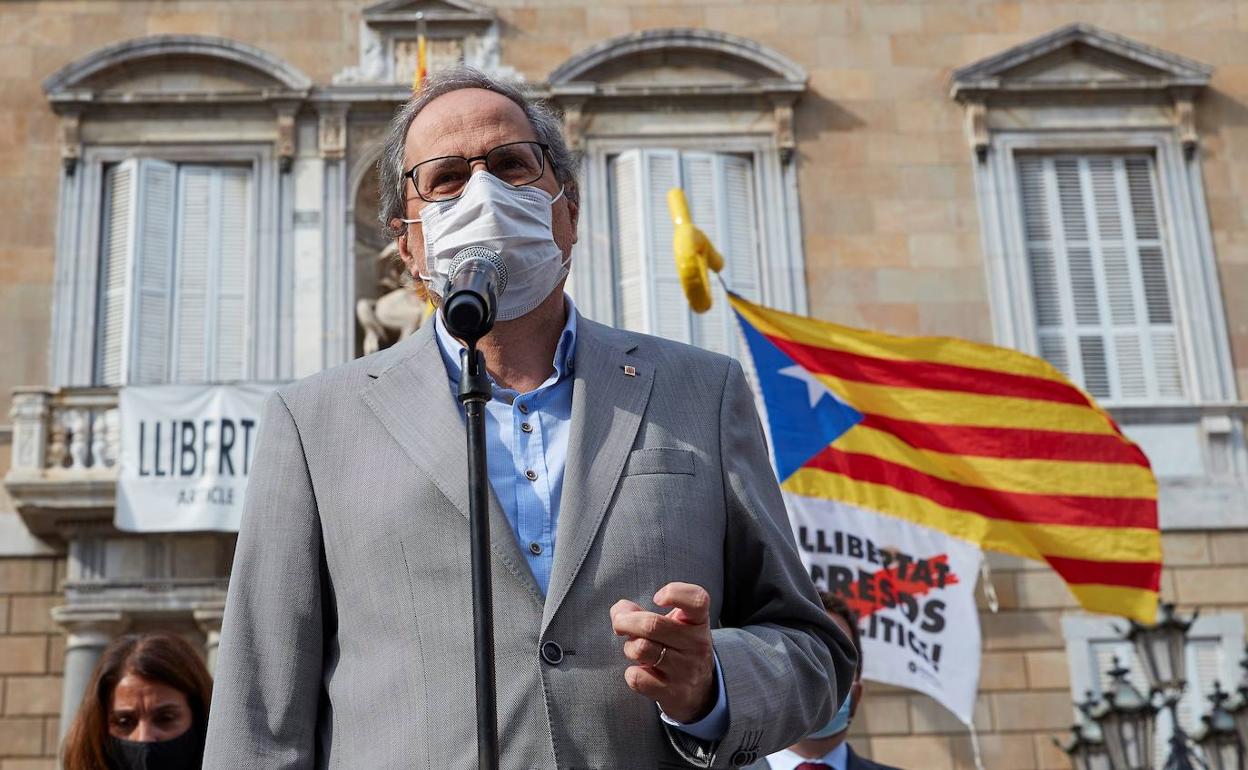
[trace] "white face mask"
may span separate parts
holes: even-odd
[[[498,252],[507,268],[508,283],[498,301],[497,321],[505,321],[521,317],[537,307],[568,273],[568,264],[553,237],[551,207],[563,194],[562,188],[555,198],[542,189],[531,186],[513,187],[487,172],[473,173],[459,198],[427,205],[417,220],[401,220],[406,223],[419,222],[423,225],[426,271],[419,276],[432,283],[432,290],[444,298],[452,260],[462,249],[476,245]]]

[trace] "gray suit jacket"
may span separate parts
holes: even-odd
[[[502,768],[741,767],[793,741],[827,720],[852,679],[853,645],[824,615],[796,551],[748,388],[738,362],[679,344],[612,329],[581,318],[574,367],[572,425],[549,592],[543,597],[492,494],[490,514]],[[474,768],[476,755],[465,431],[432,330],[430,324],[391,349],[280,388],[266,406],[229,588],[204,764],[209,770],[249,768]],[[629,690],[622,675],[627,665],[607,611],[621,597],[651,608],[653,592],[673,579],[702,585],[712,593],[713,636],[729,699],[729,729],[721,741],[705,744],[662,724],[655,703]],[[562,662],[545,662],[539,651],[547,641],[562,646]]]

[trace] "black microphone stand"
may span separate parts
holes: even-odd
[[[461,373],[459,387],[459,399],[465,410],[467,441],[471,564],[475,645],[475,676],[479,770],[499,770],[499,742],[497,724],[497,701],[495,672],[488,494],[487,451],[485,435],[485,404],[491,397],[491,386],[482,355],[473,339],[461,353]]]

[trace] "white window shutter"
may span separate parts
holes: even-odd
[[[1114,402],[1142,402],[1180,399],[1184,394],[1178,338],[1170,302],[1171,293],[1156,202],[1151,156],[1065,156],[1022,156],[1017,163],[1022,217],[1040,355],[1078,381],[1095,397]]]
[[[758,206],[755,194],[753,161],[749,156],[723,154],[718,157],[720,173],[721,213],[718,236],[715,242],[724,259],[723,278],[732,291],[752,301],[760,301],[762,285],[760,270],[761,259],[759,237]],[[738,328],[722,288],[717,281],[712,280],[715,305],[725,336],[725,345],[720,351],[734,356],[739,349]]]
[[[172,381],[182,383],[195,383],[208,381],[210,314],[215,311],[211,298],[211,276],[214,271],[214,258],[218,248],[215,221],[219,216],[219,179],[211,166],[188,165],[180,168],[179,179],[177,285],[175,331]]]
[[[132,355],[129,367],[130,382],[138,384],[157,384],[168,380],[167,366],[170,343],[170,318],[174,248],[174,205],[176,166],[171,163],[144,158],[138,165],[135,268],[136,297],[132,319]]]
[[[134,225],[137,160],[128,160],[108,168],[104,178],[104,212],[101,239],[102,244],[99,279],[99,306],[96,337],[95,380],[99,385],[123,385],[127,353],[127,311],[132,281],[131,268],[134,245]]]
[[[220,208],[215,305],[216,311],[213,367],[208,376],[215,381],[243,380],[250,373],[247,364],[248,338],[248,311],[246,299],[248,292],[247,268],[251,251],[251,171],[244,168],[222,168],[220,172]]]
[[[726,215],[723,199],[722,155],[710,152],[685,152],[681,154],[682,164],[681,185],[686,195],[693,223],[704,232],[727,260],[723,231]],[[725,323],[724,305],[726,301],[715,277],[711,274],[713,306],[707,313],[695,313],[685,303],[683,310],[690,315],[692,335],[689,341],[709,350],[724,352],[728,350],[729,330]]]
[[[173,380],[179,382],[207,382],[240,380],[250,375],[247,363],[248,270],[251,248],[251,171],[245,168],[196,165],[186,165],[179,168],[179,238],[176,309],[176,342],[173,360]]]
[[[645,284],[643,262],[646,249],[645,235],[648,225],[642,201],[641,182],[641,150],[629,150],[614,158],[609,167],[609,179],[612,221],[612,252],[617,281],[616,323],[623,328],[634,331],[647,331],[645,308]]]
[[[669,339],[685,342],[693,341],[688,304],[676,270],[673,248],[673,227],[667,205],[667,192],[681,184],[680,154],[676,150],[658,149],[642,150],[641,176],[642,182],[642,200],[646,223],[645,238],[646,247],[643,265],[648,332]]]

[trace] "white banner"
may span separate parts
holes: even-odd
[[[116,506],[116,528],[126,531],[155,532],[212,530],[237,532],[243,508],[243,496],[255,448],[263,401],[277,385],[252,383],[235,385],[175,385],[123,387],[120,392],[121,454]]]
[[[858,615],[865,662],[863,678],[920,691],[935,699],[966,724],[972,723],[981,659],[981,641],[974,593],[983,554],[976,546],[928,528],[838,502],[783,493],[802,558],[817,586],[843,598]]]

